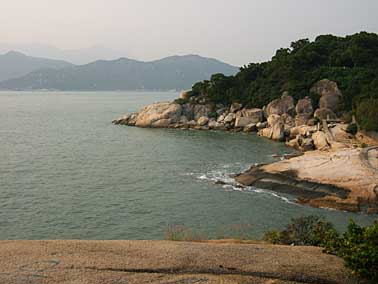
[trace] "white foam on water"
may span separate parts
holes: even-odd
[[[185,176],[193,176],[197,179],[201,181],[205,181],[220,185],[224,190],[231,191],[245,192],[252,193],[268,195],[279,199],[289,204],[299,205],[289,198],[278,194],[272,191],[254,187],[252,186],[247,187],[237,184],[232,176],[237,173],[243,172],[249,168],[249,165],[244,165],[240,163],[236,163],[234,164],[227,164],[221,165],[216,169],[212,170],[207,173],[186,173]]]

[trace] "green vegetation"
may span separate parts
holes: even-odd
[[[293,219],[291,223],[281,232],[276,231],[272,231],[265,233],[264,240],[275,244],[298,245],[323,246],[327,244],[328,239],[334,237],[337,233],[332,224],[321,218],[316,216],[309,216],[303,217],[297,219]]]
[[[356,115],[359,122],[362,128],[368,131],[378,131],[378,99],[369,99],[365,101],[363,101],[357,105],[356,111]]]
[[[193,85],[191,93],[192,96],[205,98],[207,102],[229,105],[235,101],[251,107],[262,107],[280,96],[285,90],[297,100],[309,95],[316,105],[320,97],[309,92],[315,82],[325,78],[337,82],[339,87],[343,94],[343,101],[344,111],[357,111],[359,120],[364,128],[374,130],[378,128],[376,111],[378,96],[378,34],[363,32],[351,36],[341,37],[330,35],[320,35],[312,43],[307,39],[302,39],[292,43],[290,48],[280,48],[270,61],[261,63],[252,63],[241,68],[239,73],[234,76],[226,76],[222,74],[215,74],[211,76],[210,80],[199,82]],[[365,101],[376,102],[374,107]]]
[[[293,221],[282,231],[270,231],[265,234],[264,240],[274,244],[282,244],[311,245],[324,247],[325,252],[337,255],[343,258],[346,266],[352,270],[357,275],[374,281],[378,281],[378,221],[371,226],[367,227],[362,227],[357,225],[351,220],[347,230],[343,235],[339,235],[332,224],[319,217],[314,216],[310,216],[291,220]]]

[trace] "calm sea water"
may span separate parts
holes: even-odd
[[[174,93],[117,92],[74,92],[70,93],[56,92],[1,92],[0,97],[0,239],[162,239],[168,225],[181,224],[197,229],[213,237],[220,237],[225,234],[237,234],[241,227],[248,228],[249,236],[257,238],[266,230],[282,228],[291,218],[311,214],[324,215],[342,231],[351,217],[363,224],[370,224],[377,217],[312,208],[293,204],[290,198],[253,188],[241,190],[234,187],[229,174],[239,172],[253,164],[273,161],[271,155],[292,152],[282,144],[273,142],[251,135],[216,132],[187,131],[160,129],[143,129],[112,125],[111,120],[127,112],[137,110],[142,106],[153,102],[171,100],[178,95]],[[224,180],[228,185],[215,184],[216,180]]]

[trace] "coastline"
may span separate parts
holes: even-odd
[[[336,114],[336,110],[340,108],[341,94],[336,83],[325,79],[315,84],[315,89],[321,98],[319,108],[314,110],[312,101],[309,97],[299,100],[295,106],[293,98],[286,93],[280,98],[273,101],[262,109],[245,107],[235,102],[230,106],[216,105],[209,103],[203,98],[193,98],[186,93],[182,93],[179,100],[188,102],[183,104],[179,101],[158,103],[146,106],[138,112],[127,114],[111,122],[114,124],[150,128],[171,128],[183,130],[210,130],[251,133],[256,132],[260,136],[273,140],[282,142],[286,141],[286,145],[300,151],[302,155],[288,155],[285,160],[268,165],[255,166],[245,172],[235,176],[236,182],[243,186],[254,186],[295,196],[298,203],[319,207],[355,212],[378,213],[378,146],[378,141],[358,131],[358,126],[352,117],[346,122],[337,117],[346,115],[341,113]]]

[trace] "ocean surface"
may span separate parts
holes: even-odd
[[[213,238],[242,235],[246,237],[260,238],[266,230],[280,229],[292,218],[313,214],[320,215],[335,223],[339,230],[344,230],[350,218],[365,226],[378,217],[308,207],[295,204],[290,196],[283,196],[256,188],[239,189],[235,186],[230,174],[237,173],[256,163],[267,163],[275,160],[272,155],[293,152],[281,143],[273,142],[253,135],[217,132],[187,131],[163,129],[145,129],[111,125],[112,119],[153,102],[171,100],[177,97],[177,93],[141,92],[0,92],[0,239],[162,239],[168,226],[184,225]],[[220,180],[227,184],[216,184]]]

